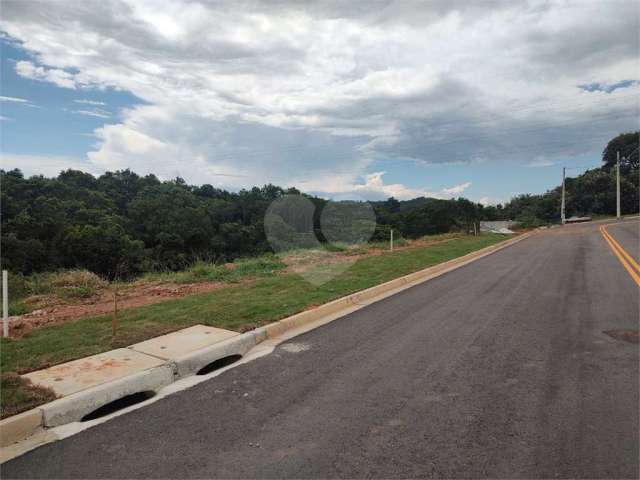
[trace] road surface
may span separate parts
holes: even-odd
[[[60,441],[39,448],[2,466],[2,478],[331,478],[335,477],[560,478],[638,478],[639,439],[639,345],[612,338],[602,332],[617,329],[638,329],[639,288],[603,239],[597,224],[554,228],[436,279],[403,292],[280,345],[272,354],[228,371],[218,377]],[[608,229],[637,258],[638,222]]]

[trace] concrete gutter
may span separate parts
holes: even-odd
[[[0,447],[6,447],[19,440],[21,440],[30,436],[43,426],[42,410],[39,407],[10,417],[6,419],[2,420],[0,431]]]
[[[96,386],[73,394],[43,405],[38,408],[42,411],[42,421],[44,427],[53,427],[81,420],[84,416],[100,407],[120,398],[136,393],[151,391],[156,393],[162,388],[174,382],[174,366],[170,364],[160,366],[141,371],[123,378]]]
[[[183,378],[195,374],[203,367],[217,360],[234,355],[240,355],[244,356],[249,350],[266,339],[266,333],[258,329],[256,329],[215,344],[184,355],[173,360],[176,370],[176,378]]]
[[[179,379],[193,375],[207,364],[232,355],[244,355],[260,343],[278,338],[289,338],[291,333],[296,335],[325,324],[399,292],[432,279],[526,239],[534,233],[531,232],[442,263],[340,298],[310,310],[304,311],[276,322],[166,361],[163,365],[158,366],[72,394],[18,415],[0,421],[0,446],[4,448],[27,438],[36,431],[78,421],[87,414],[106,404],[130,394],[146,391],[157,392]],[[0,461],[6,461],[8,455],[0,455]]]

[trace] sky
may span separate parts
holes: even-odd
[[[20,168],[26,175],[54,176],[68,167],[96,174],[128,168],[140,174],[154,173],[163,180],[180,176],[191,184],[209,184],[232,190],[271,183],[331,198],[406,199],[422,196],[449,198],[462,196],[487,204],[502,203],[519,193],[540,193],[559,184],[564,165],[572,176],[599,165],[602,150],[615,134],[638,130],[640,90],[639,7],[637,1],[461,1],[457,0],[403,1],[257,1],[119,0],[57,1],[3,0],[0,21],[1,72],[0,115],[2,169]]]

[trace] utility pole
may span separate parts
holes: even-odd
[[[394,245],[393,246],[394,241],[393,234],[393,229],[390,229],[390,251],[393,251]]]
[[[566,223],[565,210],[565,173],[566,169],[567,168],[563,167],[562,182],[562,189],[561,210],[561,222],[563,225]]]
[[[616,207],[617,219],[620,220],[621,218],[621,209],[620,186],[620,153],[618,150],[617,154],[616,177]]]

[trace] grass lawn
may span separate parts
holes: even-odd
[[[412,272],[449,260],[507,239],[501,235],[489,234],[476,237],[466,236],[441,244],[361,258],[340,275],[319,286],[312,285],[295,273],[279,273],[269,277],[259,278],[247,285],[239,284],[227,288],[177,299],[158,304],[124,310],[120,313],[118,332],[114,339],[111,335],[111,320],[109,316],[94,317],[34,330],[21,338],[1,340],[1,365],[3,373],[13,372],[24,373],[82,357],[121,347],[195,324],[202,324],[240,331],[263,325],[294,314],[314,305],[318,305]]]

